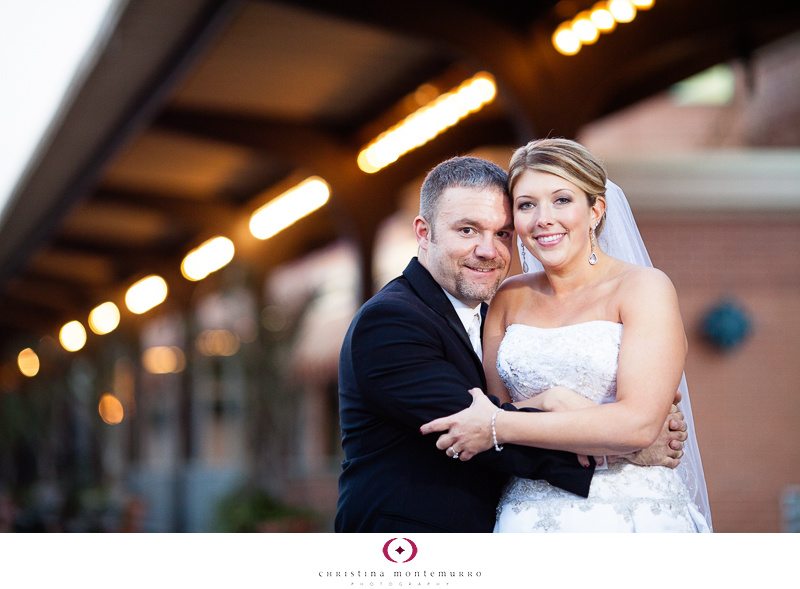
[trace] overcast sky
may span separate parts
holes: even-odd
[[[68,103],[70,86],[81,79],[94,54],[90,49],[107,35],[112,16],[124,2],[119,0],[0,0],[0,118],[0,221],[17,184],[66,98]]]

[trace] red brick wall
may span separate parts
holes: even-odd
[[[670,215],[650,213],[636,217],[655,266],[665,271],[672,279],[678,292],[690,347],[686,369],[716,532],[783,532],[780,501],[785,486],[800,483],[800,216],[796,213],[772,216],[744,213],[722,215],[709,213]],[[705,312],[721,299],[732,296],[750,316],[753,332],[737,349],[724,353],[711,348],[701,337],[699,325]]]

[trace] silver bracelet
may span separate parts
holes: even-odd
[[[491,424],[492,436],[495,450],[498,452],[504,449],[502,445],[498,445],[497,440],[495,423],[496,419],[496,415],[501,411],[505,411],[501,408],[498,408],[493,414],[491,420]]]

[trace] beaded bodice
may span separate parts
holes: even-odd
[[[542,328],[519,324],[511,324],[507,329],[498,351],[497,364],[498,371],[514,402],[527,399],[555,386],[564,386],[599,404],[613,402],[616,395],[616,375],[622,331],[622,324],[599,320],[553,328]]]

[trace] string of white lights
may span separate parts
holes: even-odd
[[[565,55],[576,55],[584,45],[590,45],[596,42],[602,33],[609,33],[615,30],[617,23],[629,23],[634,20],[639,10],[648,10],[653,7],[655,0],[605,0],[595,4],[591,9],[580,12],[573,18],[560,24],[552,35],[552,42],[557,51]]]

